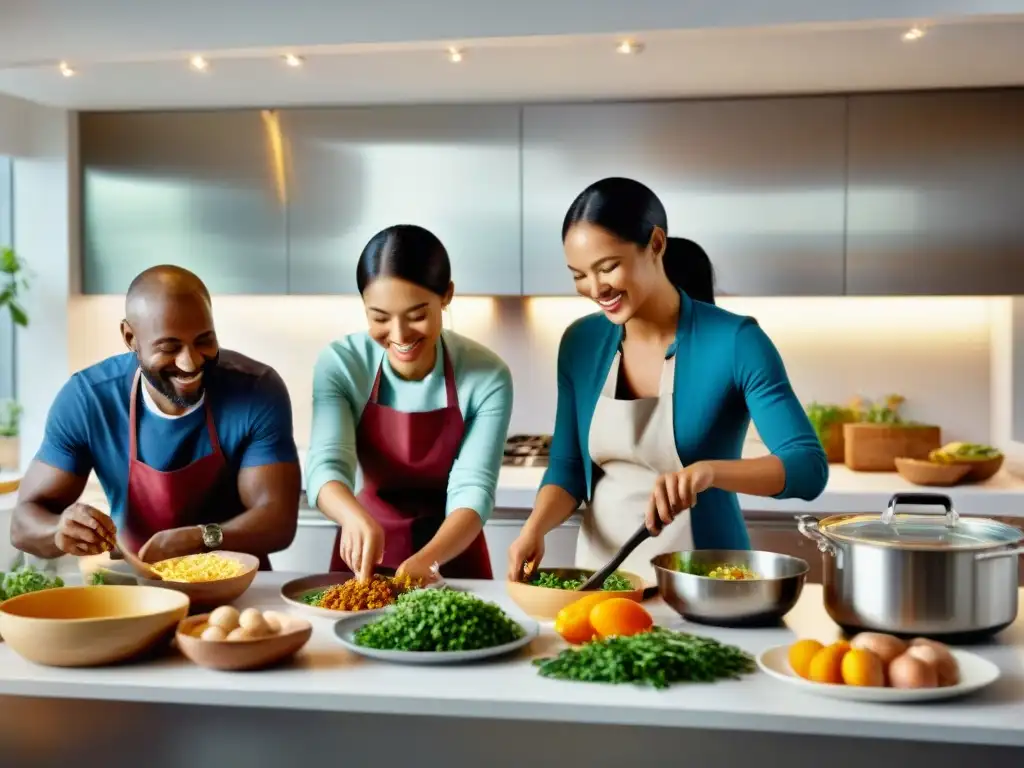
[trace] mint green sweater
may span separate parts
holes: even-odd
[[[357,460],[356,427],[369,396],[378,367],[383,361],[379,403],[406,412],[421,412],[445,407],[443,359],[439,341],[437,360],[433,370],[421,381],[404,381],[393,371],[382,347],[361,331],[331,343],[320,355],[314,369],[312,431],[305,469],[307,498],[315,505],[323,485],[336,480],[355,492]],[[460,408],[467,428],[456,460],[449,477],[446,510],[473,509],[485,523],[493,509],[497,483],[513,404],[513,386],[510,372],[503,360],[486,347],[448,330],[441,334],[452,362]]]

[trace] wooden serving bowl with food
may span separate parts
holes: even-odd
[[[189,597],[193,608],[210,608],[234,601],[250,587],[258,571],[259,561],[256,557],[248,554],[228,551],[216,551],[170,559],[151,564],[150,568],[161,578],[157,579],[146,578],[145,574],[139,573],[139,583],[148,586],[161,587],[183,593]]]
[[[508,594],[521,610],[537,620],[553,620],[563,608],[590,593],[575,591],[585,580],[594,574],[595,570],[572,568],[541,568],[529,573],[526,581],[507,581],[506,586]],[[645,582],[639,575],[616,570],[605,582],[603,591],[614,593],[616,597],[622,597],[639,602],[643,601]]]
[[[171,639],[175,625],[188,614],[189,598],[182,593],[156,587],[116,586],[81,586],[32,592],[6,601],[0,607],[0,627],[9,646],[27,660],[43,665],[63,667],[85,667],[118,663],[140,655]]]
[[[952,486],[962,481],[971,470],[970,467],[960,464],[942,464],[927,460],[898,457],[894,459],[897,472],[901,477],[914,484],[924,486]]]
[[[222,605],[210,613],[189,617],[179,623],[176,635],[177,645],[182,654],[198,665],[207,668],[230,671],[259,669],[281,663],[295,655],[311,639],[312,625],[303,618],[276,611],[261,611],[253,607],[240,612],[231,605]]]
[[[991,478],[1001,469],[1004,462],[1004,454],[996,448],[988,445],[960,442],[951,442],[936,450],[930,452],[929,459],[933,463],[945,465],[967,467],[967,472],[963,479],[966,482],[982,482]]]

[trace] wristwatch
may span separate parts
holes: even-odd
[[[205,524],[199,526],[202,533],[202,538],[204,546],[209,550],[215,550],[220,548],[223,543],[223,532],[221,527],[216,524]]]

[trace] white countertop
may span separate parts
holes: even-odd
[[[776,499],[742,495],[737,498],[743,511],[751,511],[822,515],[882,511],[894,493],[932,492],[949,495],[958,511],[964,514],[1024,517],[1024,481],[1004,471],[984,483],[945,488],[929,488],[913,485],[894,472],[855,472],[840,464],[831,464],[828,484],[821,496],[810,502],[794,499]],[[504,467],[501,471],[496,501],[497,507],[531,509],[545,469],[541,468]]]
[[[330,620],[314,619],[314,637],[290,667],[253,673],[224,673],[200,669],[177,655],[152,663],[100,669],[60,669],[33,666],[0,642],[0,694],[81,699],[201,704],[372,713],[423,714],[457,717],[731,729],[804,734],[909,739],[924,741],[1024,746],[1024,615],[991,644],[972,649],[1000,666],[1004,677],[992,687],[969,698],[933,705],[883,705],[825,699],[794,690],[759,672],[739,680],[706,685],[678,685],[662,692],[634,687],[552,681],[539,676],[530,664],[531,657],[554,653],[563,645],[548,626],[530,647],[511,659],[471,666],[433,668],[392,665],[364,660],[348,653],[333,640]],[[824,642],[837,638],[838,630],[823,611],[820,588],[808,585],[798,606],[788,615],[785,628],[740,631],[688,625],[657,600],[649,604],[659,623],[718,638],[755,654],[770,646],[791,642],[794,637],[815,637]],[[298,574],[263,574],[237,604],[282,609],[277,587]],[[509,612],[517,612],[500,582],[455,582],[503,605]]]

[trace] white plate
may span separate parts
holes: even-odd
[[[528,645],[539,633],[539,625],[534,621],[527,619],[513,619],[524,629],[524,636],[513,642],[489,648],[471,651],[425,652],[395,651],[374,649],[360,646],[355,643],[354,636],[357,630],[380,617],[372,615],[358,615],[340,620],[335,624],[334,633],[339,642],[351,652],[376,660],[405,664],[424,665],[458,664],[499,657],[513,653]]]
[[[812,682],[796,675],[790,667],[788,660],[789,646],[775,646],[764,651],[757,658],[757,664],[762,671],[775,678],[798,689],[814,694],[839,699],[871,702],[894,703],[903,703],[938,700],[959,697],[975,692],[992,684],[1000,677],[1000,670],[995,664],[975,654],[955,649],[950,649],[958,663],[961,682],[955,686],[927,689],[897,689],[885,687],[864,687]]]
[[[328,587],[344,583],[353,577],[352,573],[344,572],[337,572],[307,576],[287,582],[281,587],[280,594],[283,600],[291,606],[308,615],[335,620],[355,616],[375,615],[383,609],[375,609],[363,611],[347,611],[326,609],[306,604],[302,599],[307,594],[321,591]],[[445,582],[441,579],[431,584],[425,588],[440,588]]]

